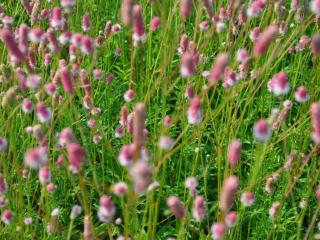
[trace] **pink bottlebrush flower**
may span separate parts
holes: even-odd
[[[113,24],[111,29],[114,34],[115,32],[115,34],[120,32],[121,30],[121,25],[116,23],[117,24]]]
[[[216,24],[216,31],[217,33],[221,33],[225,28],[226,26],[224,22],[220,21],[219,20]]]
[[[255,57],[259,57],[264,53],[265,53],[272,41],[277,35],[279,30],[278,31],[278,27],[275,25],[270,25],[263,31],[259,37],[259,39],[254,43],[253,52]]]
[[[193,75],[196,69],[195,68],[195,64],[193,60],[193,54],[187,52],[182,55],[181,62],[180,72],[182,77],[189,77]]]
[[[43,102],[39,102],[39,104],[38,102],[36,106],[37,116],[38,118],[41,123],[49,123],[49,122],[51,119],[51,112],[49,108],[47,108]]]
[[[57,186],[56,185],[52,183],[48,183],[46,187],[48,192],[52,193],[53,192],[57,189]]]
[[[152,170],[145,160],[138,160],[138,161],[134,163],[130,169],[130,176],[132,177],[134,184],[134,191],[137,193],[142,193],[146,191],[150,183],[152,175]]]
[[[13,17],[5,15],[1,17],[1,20],[4,25],[6,28],[10,28],[10,27],[12,24],[14,19],[13,18]]]
[[[136,47],[139,43],[143,43],[146,41],[146,37],[143,19],[141,6],[136,4],[137,5],[134,5],[132,10],[133,22],[133,30],[134,34],[133,35],[134,44]]]
[[[245,192],[241,194],[240,200],[242,204],[246,207],[248,207],[252,206],[255,201],[255,198],[253,193],[251,192]]]
[[[74,205],[72,208],[70,215],[70,219],[74,219],[81,214],[82,210],[82,207],[79,205]]]
[[[161,21],[160,17],[156,17],[158,16],[154,17],[150,20],[150,31],[153,32],[155,31],[160,27]]]
[[[55,84],[53,83],[49,83],[45,85],[45,91],[48,95],[52,95],[51,96],[56,94],[57,92],[57,88]]]
[[[73,45],[77,48],[80,48],[82,43],[82,39],[83,35],[79,33],[75,33],[73,34],[72,35],[71,40],[70,40]]]
[[[120,119],[119,123],[120,123],[122,127],[125,127],[127,123],[128,117],[128,108],[127,106],[123,106],[121,109],[120,115]]]
[[[197,189],[198,183],[198,182],[196,178],[191,176],[192,177],[188,177],[185,182],[185,185],[189,190],[191,194],[191,195],[195,196],[197,192],[196,187]]]
[[[29,30],[28,26],[24,24],[21,24],[19,28],[19,49],[24,53],[22,54],[27,54],[29,46],[28,40],[28,36]]]
[[[70,62],[74,62],[76,60],[77,54],[76,56],[77,52],[77,49],[75,45],[71,44],[69,46],[69,56]]]
[[[320,200],[320,186],[318,186],[316,190],[316,194],[315,192],[316,198],[319,202]]]
[[[25,55],[19,48],[18,45],[15,40],[12,32],[8,29],[1,29],[0,32],[0,37],[1,39],[5,44],[11,55],[14,58],[14,62],[15,61],[19,62],[24,60],[26,56]]]
[[[86,93],[86,95],[90,96],[92,91],[92,90],[88,76],[87,72],[83,69],[80,72],[80,78],[83,85],[84,89]]]
[[[228,157],[229,163],[233,168],[237,164],[241,157],[241,151],[242,145],[239,139],[233,139],[229,145],[228,150]]]
[[[121,9],[121,16],[122,22],[126,25],[131,25],[132,23],[132,13],[134,2],[133,0],[122,0]]]
[[[72,37],[72,33],[70,32],[62,32],[58,38],[59,42],[61,45],[65,45],[70,42]]]
[[[1,217],[1,219],[4,224],[9,225],[13,220],[13,215],[11,211],[6,209],[2,212]]]
[[[69,9],[74,7],[76,4],[76,0],[61,0],[60,2],[62,7],[65,8]]]
[[[46,53],[44,56],[44,66],[47,67],[51,64],[52,60],[52,54],[50,53]]]
[[[159,140],[159,141],[158,145],[160,149],[165,150],[169,150],[173,147],[174,143],[174,140],[167,136],[161,136]]]
[[[130,166],[132,164],[134,157],[135,146],[132,144],[128,145],[123,145],[120,150],[119,157],[118,156],[119,161],[122,166]]]
[[[56,165],[58,168],[62,166],[63,165],[65,160],[64,155],[60,154],[62,155],[59,155],[56,161]]]
[[[2,195],[6,194],[8,190],[8,186],[3,176],[0,174],[0,195]]]
[[[312,38],[311,43],[311,49],[314,56],[318,55],[320,51],[320,34],[319,33],[315,34]]]
[[[78,76],[79,72],[80,72],[80,68],[78,64],[72,64],[71,71],[71,72],[74,77]]]
[[[208,21],[202,21],[199,25],[200,30],[203,31],[208,30],[210,26]]]
[[[193,202],[193,206],[192,211],[193,217],[198,221],[202,221],[204,219],[206,212],[205,205],[206,205],[205,201],[203,197],[198,195],[199,196],[196,196]]]
[[[91,110],[91,114],[94,115],[99,115],[101,113],[101,109],[97,107],[93,107]]]
[[[193,86],[194,85],[189,85],[186,89],[185,93],[185,97],[190,100],[192,100],[194,98],[195,94],[195,90]]]
[[[100,142],[102,139],[101,135],[96,134],[96,136],[95,134],[92,138],[92,141],[96,144],[100,143]]]
[[[103,71],[100,69],[94,69],[93,71],[93,75],[95,80],[99,80],[102,79],[103,75]]]
[[[83,15],[82,22],[82,28],[84,32],[88,32],[89,31],[91,27],[91,23],[89,15],[86,13]]]
[[[69,170],[73,173],[79,173],[81,170],[82,166],[84,162],[85,156],[85,152],[84,150],[79,144],[75,143],[69,143],[67,146],[67,151],[69,163]]]
[[[118,138],[122,138],[124,136],[124,132],[123,128],[116,128],[115,133],[115,137]]]
[[[165,115],[164,121],[164,125],[165,127],[169,127],[170,126],[172,121],[171,122],[171,118],[168,114],[166,117]]]
[[[206,71],[203,71],[201,75],[203,76],[201,77],[208,78],[210,77],[210,71],[204,70]]]
[[[87,55],[91,54],[94,50],[94,43],[92,39],[88,36],[82,36],[81,41],[81,46],[80,48],[82,53]]]
[[[202,120],[203,119],[203,115],[201,109],[201,101],[199,96],[197,96],[192,99],[187,113],[188,121],[189,124],[195,125],[199,124]]]
[[[0,196],[0,208],[3,208],[7,206],[8,204],[8,199],[4,198],[6,197]]]
[[[255,0],[257,1],[253,1],[250,5],[247,11],[247,15],[250,17],[255,17],[259,16],[265,6],[265,1],[263,0]]]
[[[35,169],[37,169],[47,164],[48,160],[48,155],[47,148],[45,147],[39,147],[37,148],[32,148],[26,151],[28,152],[25,153],[24,160],[25,164],[29,167]]]
[[[0,138],[0,151],[2,151],[2,152],[7,150],[8,144],[7,140],[5,138],[1,137]]]
[[[287,109],[291,109],[292,105],[292,104],[291,100],[285,100],[283,103],[284,108]]]
[[[312,0],[310,4],[311,11],[315,14],[318,15],[320,15],[320,0]]]
[[[108,195],[103,195],[100,199],[100,204],[98,212],[98,217],[101,222],[111,222],[113,219],[115,215],[116,211],[115,207],[112,201],[111,197],[107,196]]]
[[[45,185],[49,183],[51,178],[51,173],[48,167],[46,166],[42,167],[39,170],[39,180],[41,184]]]
[[[89,111],[92,107],[92,100],[91,96],[87,95],[85,96],[84,96],[83,100],[83,104],[84,108],[88,109]]]
[[[237,84],[239,80],[239,79],[236,72],[230,69],[229,69],[225,71],[224,82],[224,86],[228,89]]]
[[[134,99],[135,95],[135,91],[131,89],[128,89],[125,93],[123,97],[125,98],[123,99],[127,102],[130,102]]]
[[[66,93],[70,93],[70,94],[74,92],[71,76],[70,72],[68,68],[69,67],[61,67],[59,71],[59,74],[61,82],[63,86],[63,88]]]
[[[114,79],[114,75],[112,73],[110,74],[109,74],[106,80],[107,85],[108,84],[111,84],[112,83]]]
[[[265,187],[265,191],[270,194],[274,192],[274,187],[273,183],[274,179],[271,177],[267,179]]]
[[[219,204],[220,209],[226,212],[232,207],[236,192],[238,191],[239,185],[239,179],[235,176],[231,175],[233,176],[230,176],[224,181],[220,197]]]
[[[219,9],[219,19],[223,20],[223,21],[228,19],[228,14],[226,10],[222,7]]]
[[[235,212],[229,212],[225,217],[224,221],[228,228],[234,227],[236,225],[237,219],[237,213]]]
[[[59,48],[59,43],[56,37],[54,29],[50,28],[47,31],[47,35],[49,43],[49,49],[50,49],[52,53],[58,52],[58,51],[60,47]]]
[[[25,225],[31,225],[32,223],[32,217],[25,217],[24,220]]]
[[[218,240],[223,239],[227,231],[227,228],[223,222],[217,222],[219,223],[214,223],[211,228],[211,232],[213,239]]]
[[[44,34],[41,28],[33,28],[35,29],[31,29],[28,35],[29,40],[33,43],[38,44],[43,40],[43,36]]]
[[[84,240],[93,240],[94,238],[92,233],[93,229],[92,231],[92,226],[90,220],[90,216],[88,215],[87,214],[84,218],[84,227],[83,236]]]
[[[286,72],[281,71],[281,72],[278,73],[274,75],[270,82],[268,84],[269,91],[271,91],[277,96],[283,95],[287,94],[290,90],[290,86],[288,82],[288,76]]]
[[[214,15],[212,7],[213,1],[211,0],[204,0],[202,1],[207,14],[210,20],[211,19],[212,19]]]
[[[253,128],[253,132],[254,136],[259,142],[263,142],[270,138],[272,132],[267,120],[268,119],[259,119],[255,124]]]
[[[278,201],[276,201],[269,210],[269,217],[273,220],[274,220],[280,209],[281,205],[282,204]]]
[[[63,24],[65,20],[63,16],[62,17],[62,12],[60,8],[58,7],[54,7],[51,11],[50,26],[54,28],[59,28]]]
[[[192,0],[181,0],[180,3],[180,15],[182,19],[186,19],[190,14],[192,9]]]
[[[15,73],[16,73],[18,79],[19,85],[20,90],[25,91],[27,88],[26,83],[27,79],[26,81],[26,76],[22,69],[19,67],[15,69]]]
[[[290,6],[291,10],[296,11],[298,10],[299,4],[298,0],[291,0],[291,2]]]
[[[259,39],[260,35],[260,29],[259,27],[255,27],[255,29],[254,27],[252,31],[251,31],[249,36],[252,41],[255,42]]]
[[[110,19],[106,24],[104,30],[104,35],[107,40],[110,36],[112,29],[112,25],[113,25]]]
[[[116,57],[120,57],[122,53],[122,49],[120,48],[116,48],[115,51],[115,55]]]
[[[22,109],[24,113],[30,113],[33,109],[33,105],[32,101],[28,98],[25,98],[22,103]]]
[[[212,67],[210,74],[210,82],[211,84],[215,84],[219,79],[223,78],[225,70],[229,63],[229,58],[227,53],[219,53],[217,57],[215,62]]]
[[[174,216],[179,220],[183,219],[185,215],[185,210],[183,206],[178,197],[174,196],[170,196],[167,200],[167,205],[170,209]]]
[[[313,128],[312,138],[314,142],[314,143],[319,144],[320,142],[320,103],[313,103],[311,106],[311,120]]]
[[[44,20],[48,18],[49,13],[48,9],[43,9],[40,11],[39,18],[42,20]]]
[[[242,64],[246,64],[249,61],[250,57],[248,52],[244,47],[243,49],[239,49],[237,52],[237,54],[236,58],[238,62]]]
[[[185,34],[184,33],[181,37],[178,50],[178,53],[181,55],[186,52],[186,51],[188,48],[189,44],[189,40],[187,35]]]
[[[113,190],[113,192],[116,196],[120,197],[124,196],[127,192],[128,191],[128,187],[126,183],[124,182],[119,182],[115,184],[114,184],[112,188]]]
[[[96,126],[96,120],[94,119],[89,119],[87,122],[87,126],[92,129],[93,128]]]
[[[159,187],[160,186],[159,182],[155,181],[151,183],[148,187],[147,191],[149,192],[153,191]]]

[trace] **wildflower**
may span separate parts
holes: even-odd
[[[178,197],[174,196],[170,196],[167,200],[167,204],[171,211],[177,219],[181,220],[185,215],[185,210],[183,206]]]
[[[195,65],[193,59],[193,55],[191,53],[187,52],[182,55],[181,62],[180,72],[182,77],[189,77],[193,75],[195,71]]]
[[[4,175],[0,175],[0,195],[2,195],[6,194],[8,190],[8,186],[3,176]]]
[[[50,109],[47,108],[43,102],[39,102],[39,104],[38,102],[36,106],[37,116],[38,118],[41,123],[48,123],[51,119],[51,113]]]
[[[237,51],[237,55],[236,58],[238,62],[242,64],[246,64],[249,60],[250,57],[248,51],[244,48],[242,49],[241,49]]]
[[[314,143],[319,144],[320,142],[320,103],[313,103],[311,106],[311,120],[313,129],[312,138],[314,142]]]
[[[205,31],[205,30],[209,29],[210,25],[209,25],[208,21],[202,21],[199,25],[199,27],[201,31]]]
[[[230,228],[235,226],[237,221],[237,213],[235,212],[229,212],[225,217],[225,224],[228,225],[226,226]]]
[[[112,221],[116,212],[116,210],[113,203],[111,199],[112,198],[106,195],[103,195],[100,199],[100,204],[98,212],[98,216],[100,221],[103,222],[108,222]]]
[[[44,147],[39,147],[37,148],[32,148],[30,149],[25,153],[24,160],[25,163],[28,167],[36,169],[47,164],[48,160],[48,156],[47,149]]]
[[[312,37],[311,44],[311,49],[314,56],[318,55],[318,54],[320,51],[320,34],[318,33],[316,34]]]
[[[161,136],[158,144],[159,148],[165,150],[170,150],[173,146],[174,144],[174,140],[167,136]]]
[[[320,0],[312,0],[310,4],[311,11],[315,14],[318,15],[320,15]]]
[[[256,27],[251,30],[253,31],[251,31],[249,36],[252,41],[255,42],[259,39],[260,35],[260,31],[259,27]]]
[[[233,139],[229,145],[228,152],[228,156],[229,164],[233,167],[235,166],[240,159],[241,155],[241,151],[242,145],[240,141],[241,140],[235,139],[234,140]]]
[[[6,209],[2,212],[1,216],[1,220],[2,220],[4,224],[9,225],[13,220],[13,215],[11,211]]]
[[[57,186],[56,185],[52,183],[48,183],[47,186],[47,191],[50,192],[54,192],[57,188]]]
[[[273,39],[277,36],[278,32],[278,27],[274,25],[271,25],[265,29],[264,32],[262,32],[258,39],[255,43],[253,48],[254,56],[257,57],[261,56],[267,49],[271,43]]]
[[[132,162],[134,158],[134,156],[135,146],[132,144],[128,145],[123,145],[120,150],[119,157],[118,156],[119,161],[122,166],[129,166]]]
[[[163,121],[165,126],[165,127],[169,127],[171,123],[171,117],[167,115],[168,116],[165,116]]]
[[[295,92],[295,100],[300,103],[304,103],[308,100],[309,96],[307,90],[304,86],[301,86],[297,88]]]
[[[279,211],[280,207],[281,207],[281,203],[279,201],[275,201],[277,202],[274,202],[272,206],[269,210],[269,217],[273,220],[274,220]]]
[[[60,8],[58,7],[54,7],[51,12],[50,25],[51,27],[56,28],[61,27],[65,20],[63,16],[62,17],[62,12]]]
[[[72,33],[70,32],[62,32],[58,38],[58,39],[60,43],[60,44],[65,45],[70,42],[70,41],[72,37]]]
[[[224,181],[220,197],[219,204],[220,209],[226,212],[227,211],[232,207],[235,196],[236,193],[239,187],[239,179],[235,176],[231,175],[233,176],[230,176]]]
[[[180,17],[181,15],[182,19],[186,19],[190,14],[192,9],[192,1],[190,0],[181,0],[180,5]]]
[[[131,25],[132,23],[132,13],[134,2],[133,0],[122,0],[121,9],[121,16],[122,22],[126,25]]]
[[[156,17],[158,16],[154,17],[150,20],[150,31],[153,32],[155,31],[160,27],[161,21],[160,17]]]
[[[205,204],[206,204],[203,197],[201,196],[196,196],[193,202],[193,206],[192,213],[194,218],[198,221],[202,221],[204,219],[205,215]]]
[[[250,17],[255,17],[259,16],[259,15],[262,11],[265,6],[265,4],[264,0],[257,0],[252,2],[248,9],[247,14]]]
[[[84,32],[88,32],[89,31],[91,27],[91,23],[89,15],[87,13],[83,15],[82,22],[82,28]]]
[[[119,33],[121,30],[121,25],[119,24],[113,24],[111,29],[113,33]]]
[[[224,223],[222,222],[217,222],[219,223],[214,223],[211,228],[211,231],[213,239],[220,240],[218,239],[223,239],[223,238],[225,235],[227,231],[227,229]]]
[[[19,62],[24,60],[26,56],[23,53],[19,48],[17,43],[15,41],[13,34],[10,30],[6,29],[1,29],[0,33],[0,37],[1,39],[5,44],[11,55],[14,59],[15,62]]]
[[[88,36],[82,36],[81,41],[81,46],[80,48],[82,53],[88,55],[92,53],[94,49],[93,39]]]
[[[255,198],[253,193],[251,192],[245,192],[241,194],[240,200],[244,206],[249,207],[255,202]]]
[[[146,36],[145,32],[141,6],[136,4],[137,5],[134,5],[132,10],[133,28],[133,35],[134,45],[136,46],[140,43],[144,43],[146,40]]]
[[[190,193],[194,196],[195,196],[197,192],[196,189],[197,185],[198,187],[198,182],[196,178],[194,177],[188,177],[185,182],[185,186],[189,189]]]
[[[126,102],[130,102],[134,99],[135,95],[135,91],[131,89],[129,89],[125,92],[124,96],[123,96]]]
[[[25,217],[24,220],[25,225],[29,225],[32,224],[32,217]]]
[[[74,205],[72,208],[70,215],[70,219],[74,219],[79,215],[80,215],[82,211],[82,207],[79,205]]]
[[[126,183],[124,182],[119,182],[115,184],[114,184],[112,188],[113,190],[113,192],[115,195],[120,197],[125,195],[127,193],[128,189],[128,187]]]
[[[85,156],[85,152],[84,150],[79,144],[75,143],[69,143],[67,146],[67,151],[69,163],[69,170],[73,173],[79,173],[83,164]]]
[[[223,77],[225,70],[229,63],[229,58],[227,54],[225,53],[219,53],[217,57],[215,62],[213,65],[211,70],[209,79],[211,84],[215,84],[217,81]]]
[[[201,103],[200,98],[201,97],[197,96],[192,99],[187,113],[188,121],[189,124],[195,125],[199,124],[202,120],[203,119],[203,115],[201,109]]]
[[[272,132],[270,127],[269,126],[268,121],[265,119],[259,119],[255,124],[253,128],[253,132],[254,136],[259,142],[263,142],[267,140],[271,135]]]
[[[40,167],[39,172],[39,179],[40,183],[44,185],[48,184],[51,178],[51,173],[48,167],[44,166],[45,167]]]
[[[139,161],[135,162],[130,170],[130,174],[133,180],[134,184],[134,190],[138,193],[143,193],[148,188],[152,175],[152,170],[145,160],[137,160]]]

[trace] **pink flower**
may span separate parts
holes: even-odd
[[[74,205],[72,208],[70,215],[70,219],[74,219],[79,215],[80,215],[82,211],[82,207],[79,205]]]
[[[230,228],[235,226],[237,221],[237,213],[235,212],[229,212],[225,217],[225,224]]]
[[[3,176],[3,175],[0,174],[0,195],[3,195],[7,193],[8,189],[7,183],[6,182]]]
[[[90,18],[88,14],[87,13],[83,15],[82,22],[82,28],[84,32],[88,32],[90,30],[91,24]]]
[[[288,93],[290,91],[290,87],[287,78],[288,80],[288,76],[286,72],[281,71],[273,76],[273,77],[268,84],[268,87],[269,91],[273,92],[276,96],[284,95]]]
[[[313,103],[311,106],[311,120],[313,129],[312,138],[315,143],[318,144],[320,143],[320,103]]]
[[[210,82],[211,84],[215,84],[219,79],[223,78],[225,70],[229,63],[229,59],[228,54],[224,53],[220,53],[217,57],[215,62],[212,67],[210,74]]]
[[[222,237],[226,236],[225,235],[227,231],[227,229],[224,223],[222,222],[217,222],[219,223],[214,223],[211,228],[211,231],[213,239],[219,240],[224,238]]]
[[[62,67],[59,71],[61,83],[62,83],[64,91],[67,93],[71,93],[70,94],[74,92],[73,87],[70,71],[69,71],[68,67]]]
[[[221,210],[225,211],[225,212],[229,210],[232,207],[236,192],[238,191],[239,185],[239,179],[235,176],[231,175],[233,176],[230,176],[224,181],[220,197],[219,205]]]
[[[301,86],[297,88],[295,92],[295,100],[300,103],[305,103],[309,98],[309,96],[307,90],[304,86]]]
[[[58,38],[58,39],[60,43],[60,44],[64,45],[70,42],[70,41],[72,37],[72,33],[70,32],[62,32]]]
[[[190,15],[192,8],[192,0],[181,0],[180,5],[180,16],[183,18],[181,19],[185,19]]]
[[[39,102],[39,104],[38,102],[36,106],[37,116],[38,118],[41,123],[49,123],[49,122],[51,119],[51,113],[50,109],[47,108],[43,102]]]
[[[180,72],[182,77],[189,77],[193,75],[195,71],[195,64],[193,59],[193,55],[194,54],[187,52],[182,55],[181,62]]]
[[[123,166],[129,166],[133,162],[134,156],[135,146],[132,144],[128,145],[123,145],[121,148],[118,159],[119,159],[120,164]]]
[[[320,51],[320,34],[319,33],[315,34],[312,38],[311,43],[311,48],[313,55],[317,55]]]
[[[200,98],[201,97],[197,96],[192,99],[187,113],[188,121],[189,124],[195,125],[199,124],[202,120],[203,119],[203,115],[201,109],[201,103]]]
[[[96,120],[94,119],[89,119],[87,122],[87,126],[91,129],[95,127],[96,125]]]
[[[174,140],[167,136],[161,136],[158,144],[159,148],[165,150],[170,150],[173,146],[174,144]]]
[[[124,96],[123,96],[126,102],[130,102],[134,99],[135,95],[135,91],[131,89],[129,89],[125,92]]]
[[[65,19],[63,18],[61,9],[58,7],[54,7],[51,12],[50,25],[51,27],[56,28],[60,27],[64,23]]]
[[[189,190],[192,195],[195,196],[197,192],[196,187],[198,186],[198,182],[196,178],[191,176],[192,177],[188,177],[185,182],[185,185]]]
[[[154,17],[150,20],[150,31],[153,32],[155,31],[160,27],[161,21],[160,17],[156,17],[158,16]]]
[[[94,50],[94,44],[92,38],[91,38],[87,36],[82,36],[81,41],[81,46],[80,48],[82,53],[87,55],[91,54]]]
[[[48,95],[52,95],[51,96],[56,94],[57,92],[57,88],[55,84],[53,83],[49,83],[45,85],[45,91]]]
[[[199,25],[200,30],[203,31],[208,30],[210,26],[208,22],[209,21],[202,21]]]
[[[111,29],[113,33],[119,33],[121,30],[121,25],[116,23],[117,24],[113,24]]]
[[[108,222],[112,221],[116,212],[115,206],[114,205],[110,197],[106,195],[103,195],[100,199],[100,204],[98,212],[98,217],[101,222]]]
[[[273,220],[274,220],[279,211],[280,207],[281,207],[281,203],[278,201],[276,201],[269,210],[269,217]]]
[[[134,44],[136,47],[139,43],[143,43],[146,41],[146,37],[143,19],[142,13],[142,9],[140,5],[136,4],[137,5],[134,5],[132,10],[133,22],[133,36]]]
[[[170,196],[167,200],[167,204],[173,214],[177,219],[181,220],[185,215],[185,210],[183,206],[178,197],[174,196]]]
[[[36,148],[32,148],[26,151],[28,152],[25,153],[24,160],[25,164],[29,167],[35,169],[39,168],[42,166],[46,165],[48,161],[48,157],[47,148],[43,147],[40,147]]]
[[[128,189],[128,187],[126,183],[124,182],[119,182],[113,185],[113,192],[115,195],[120,197],[125,195],[127,193]]]
[[[193,206],[192,211],[193,217],[198,221],[202,221],[204,219],[206,211],[205,206],[206,204],[203,197],[201,196],[196,196],[193,202]]]
[[[250,33],[250,36],[249,36],[252,41],[255,42],[259,39],[260,35],[260,31],[259,27],[255,27]]]
[[[245,192],[241,194],[240,200],[244,206],[248,207],[252,206],[255,201],[255,198],[253,193],[251,192]]]
[[[134,189],[136,193],[142,193],[146,191],[149,185],[152,175],[152,170],[150,166],[148,165],[146,161],[142,159],[143,160],[139,160],[133,164],[130,170],[130,176],[132,177],[134,184]]]
[[[319,202],[320,200],[320,186],[318,186],[316,190],[316,194],[315,192],[316,198]]]
[[[31,75],[27,78],[26,85],[28,87],[33,90],[36,90],[39,86],[41,81],[41,77],[38,75],[33,74]]]
[[[23,53],[19,48],[17,43],[16,43],[12,32],[8,29],[1,29],[0,33],[0,37],[3,42],[4,42],[12,57],[13,57],[15,62],[19,62],[24,60],[26,56]]]
[[[94,69],[93,71],[93,75],[95,80],[99,80],[102,79],[103,75],[103,71],[100,69]]]
[[[44,166],[46,167],[41,167],[39,170],[39,180],[41,184],[45,185],[49,183],[51,178],[51,173],[48,167]]]
[[[73,173],[79,173],[81,170],[85,157],[85,152],[84,150],[79,144],[75,143],[69,143],[67,146],[67,151],[69,163],[69,170]]]
[[[30,41],[34,43],[39,44],[43,39],[43,34],[44,34],[41,28],[35,28],[31,30],[30,31],[28,35]]]
[[[249,7],[247,11],[247,15],[250,17],[255,17],[259,16],[259,15],[262,11],[265,6],[265,4],[264,0],[255,0],[257,1],[253,1]]]
[[[1,215],[1,220],[2,220],[4,224],[9,225],[13,220],[13,215],[11,211],[6,209],[6,210],[3,211]]]
[[[277,35],[278,33],[278,27],[275,25],[270,25],[263,31],[259,37],[259,38],[254,44],[253,50],[254,54],[255,57],[259,57],[264,53],[265,53],[272,41]]]
[[[254,136],[258,141],[263,142],[270,138],[272,132],[267,120],[268,119],[259,119],[255,124],[253,128],[253,132]]]
[[[249,60],[250,57],[248,52],[244,47],[243,49],[239,49],[237,52],[237,56],[236,58],[238,62],[242,64],[246,64]]]
[[[310,4],[311,11],[315,14],[318,15],[320,15],[320,0],[312,0]]]
[[[22,103],[22,109],[24,113],[30,113],[33,109],[33,105],[32,101],[28,98],[25,98]]]
[[[232,167],[236,166],[237,162],[240,160],[241,156],[241,151],[242,145],[240,141],[241,140],[235,139],[234,140],[233,139],[229,145],[228,150],[228,157],[229,163]]]
[[[171,123],[171,118],[168,114],[167,117],[166,115],[164,119],[163,122],[164,120],[164,125],[165,127],[169,127]]]

